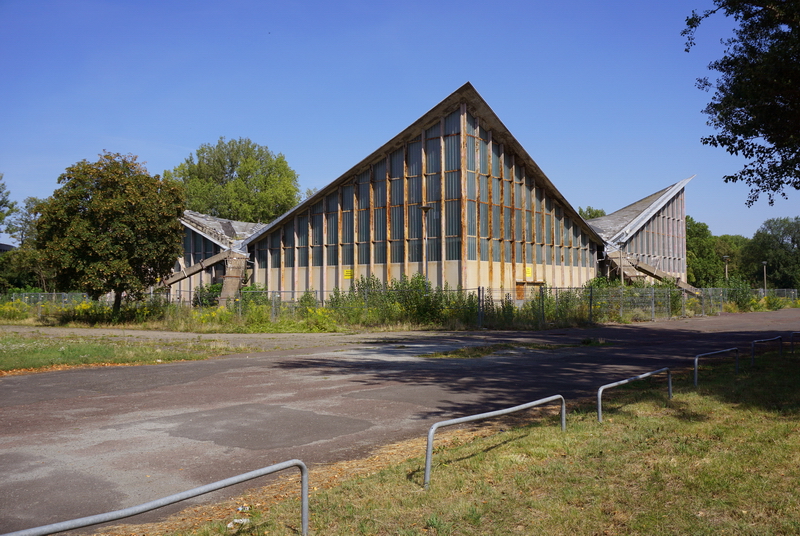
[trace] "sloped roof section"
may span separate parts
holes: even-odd
[[[244,222],[220,218],[192,211],[186,210],[181,220],[184,225],[199,233],[224,248],[239,251],[244,251],[244,241],[267,226],[263,223]]]
[[[567,215],[583,229],[596,243],[601,244],[602,239],[591,226],[587,224],[574,208],[558,190],[471,84],[467,82],[394,137],[312,196],[302,202],[245,240],[244,246],[259,239],[273,228],[282,225],[284,221],[317,202],[335,188],[351,179],[370,165],[381,155],[385,155],[403,146],[405,142],[419,135],[422,130],[431,126],[431,121],[454,111],[464,102],[471,113],[479,117],[483,128],[492,132],[493,139],[498,140],[523,159],[527,173],[534,178],[536,184],[546,189],[549,196],[558,201]]]
[[[695,176],[692,176],[631,204],[606,216],[592,219],[587,221],[604,240],[609,245],[614,247],[625,242],[643,226],[676,195],[684,189],[686,185]]]

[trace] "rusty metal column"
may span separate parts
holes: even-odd
[[[307,225],[304,231],[306,234],[306,241],[308,253],[308,260],[306,268],[305,289],[307,291],[311,290],[312,286],[313,258],[313,243],[311,237],[312,213],[310,207],[314,205],[309,205],[306,214]]]
[[[460,132],[459,136],[460,154],[460,161],[459,165],[460,175],[460,197],[461,210],[460,219],[460,229],[459,233],[461,240],[459,268],[459,281],[463,288],[467,288],[467,240],[467,212],[468,204],[466,186],[466,103],[462,103],[460,109]]]
[[[266,259],[265,268],[265,287],[267,290],[271,290],[270,287],[271,256],[270,243],[271,237],[267,234],[264,238],[265,243],[266,247],[265,254]]]
[[[322,241],[321,248],[322,254],[320,270],[320,305],[324,306],[327,278],[327,246],[327,195],[322,195]]]
[[[371,278],[374,274],[374,244],[375,240],[374,227],[374,183],[374,170],[373,165],[370,165],[369,170],[368,206],[369,216],[368,226],[369,232],[369,240],[367,241],[369,250],[368,256],[369,258],[368,271],[368,275],[367,279]]]
[[[391,229],[392,223],[390,198],[391,200],[391,189],[390,170],[391,168],[390,153],[385,156],[385,170],[383,180],[385,181],[384,196],[384,205],[386,217],[385,243],[386,247],[384,267],[384,275],[383,279],[385,285],[391,281]]]
[[[440,279],[443,287],[446,280],[446,271],[445,267],[446,261],[446,238],[445,223],[447,210],[445,172],[446,164],[445,139],[445,117],[440,117],[440,193],[440,260],[439,265]]]
[[[512,154],[510,167],[512,176],[511,179],[511,234],[512,238],[511,265],[511,282],[514,292],[516,292],[517,272],[517,232],[516,226],[518,208],[517,205],[517,176],[516,161]],[[504,146],[503,156],[506,158]],[[524,218],[524,206],[522,210]],[[524,250],[523,253],[523,263],[524,261]]]
[[[409,232],[408,199],[408,143],[404,143],[403,148],[403,175],[402,179],[403,189],[403,247],[404,255],[403,253],[402,275],[410,276],[409,255]]]
[[[296,293],[298,285],[298,261],[299,259],[297,241],[298,243],[298,218],[296,214],[293,219],[293,260],[294,260],[292,268],[292,282],[293,300],[296,300]]]
[[[475,187],[477,211],[476,216],[476,257],[477,263],[476,278],[475,282],[477,287],[481,287],[483,283],[482,278],[482,258],[483,252],[482,247],[481,224],[481,216],[484,209],[481,202],[481,189],[480,185],[481,181],[480,160],[480,119],[476,117],[476,133],[474,145],[475,156],[474,156],[476,165],[475,174],[475,179],[476,183]],[[487,214],[488,219],[491,214]]]
[[[337,265],[335,269],[336,273],[336,285],[340,290],[344,288],[343,277],[342,239],[342,211],[343,189],[341,185],[337,189],[338,196],[337,219],[337,242],[336,246],[337,252]]]
[[[430,284],[428,269],[427,234],[427,214],[431,207],[428,206],[427,183],[427,141],[424,127],[420,134],[421,145],[420,150],[421,195],[420,202],[420,210],[422,210],[422,255],[421,259],[423,264],[425,280]]]
[[[427,257],[426,251],[427,249],[427,215],[431,207],[427,205],[421,205],[420,209],[422,212],[422,245],[423,255],[422,259],[423,263],[424,275],[427,284],[430,286]]]
[[[488,268],[488,286],[490,290],[494,288],[494,250],[495,244],[494,235],[493,200],[494,192],[494,184],[492,170],[493,162],[492,139],[492,131],[487,131],[487,191],[489,212],[488,217],[488,257],[489,261]]]

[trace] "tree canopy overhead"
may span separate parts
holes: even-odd
[[[53,269],[56,286],[63,290],[82,290],[95,299],[109,292],[115,292],[114,311],[119,311],[123,293],[135,297],[170,273],[177,259],[182,253],[183,228],[179,221],[184,209],[181,188],[178,183],[149,175],[143,165],[137,162],[135,156],[104,152],[97,162],[81,161],[69,167],[57,180],[62,186],[50,197],[35,206],[40,214],[36,224],[36,248],[42,251],[45,263]]]
[[[745,181],[751,188],[746,205],[751,206],[763,192],[771,205],[777,195],[786,198],[786,188],[800,189],[800,70],[800,3],[796,0],[713,0],[716,7],[699,14],[695,11],[686,20],[686,27],[681,34],[687,38],[686,47],[687,52],[695,44],[694,35],[703,20],[719,12],[734,18],[738,24],[733,37],[723,41],[726,47],[723,57],[709,64],[709,69],[720,73],[714,84],[706,78],[698,79],[698,87],[708,90],[713,86],[715,90],[711,101],[703,112],[709,116],[708,124],[716,129],[719,133],[701,139],[703,144],[725,148],[730,154],[743,156],[748,161],[740,172],[723,177],[725,182]]]
[[[289,166],[282,154],[274,154],[267,147],[259,145],[246,138],[226,141],[222,136],[215,145],[204,144],[171,172],[165,172],[165,177],[173,177],[184,183],[188,209],[226,219],[254,222],[270,222],[296,205],[300,200],[298,176]]]

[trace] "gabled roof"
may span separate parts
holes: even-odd
[[[245,239],[264,228],[267,224],[259,223],[244,222],[214,217],[185,209],[183,217],[179,219],[182,224],[200,234],[225,249],[240,250],[246,249],[243,244]]]
[[[394,137],[316,193],[279,217],[264,228],[254,233],[244,241],[243,247],[258,240],[272,229],[278,227],[299,212],[319,201],[333,189],[344,183],[373,163],[378,156],[385,155],[403,146],[405,142],[419,135],[422,130],[431,126],[431,121],[454,111],[463,103],[467,104],[467,109],[481,120],[481,127],[492,132],[492,138],[504,144],[507,149],[516,154],[522,159],[528,175],[533,177],[536,184],[545,188],[549,196],[558,202],[564,209],[565,213],[585,231],[597,244],[602,244],[603,240],[592,227],[588,225],[546,176],[535,162],[469,82],[467,82]]]
[[[692,176],[627,206],[608,215],[588,220],[589,225],[593,227],[609,246],[616,247],[620,244],[624,243],[642,227],[673,198],[677,195],[694,176]]]

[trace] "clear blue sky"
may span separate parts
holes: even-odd
[[[473,1],[333,2],[114,0],[0,0],[0,170],[13,200],[51,195],[64,168],[82,159],[95,160],[103,150],[138,155],[153,175],[175,167],[203,143],[214,143],[219,137],[248,138],[285,156],[300,177],[301,187],[323,188],[469,80],[573,206],[603,208],[609,213],[691,175],[697,175],[687,188],[687,213],[709,225],[713,233],[751,236],[767,218],[798,215],[798,191],[770,207],[764,198],[753,208],[746,208],[747,186],[722,183],[721,176],[739,170],[741,162],[720,149],[703,146],[699,140],[712,132],[701,112],[711,95],[694,88],[695,78],[708,75],[707,64],[721,55],[720,38],[728,36],[734,23],[719,16],[700,27],[697,46],[687,55],[681,33],[686,15],[712,6],[710,0],[593,0],[478,2]]]

